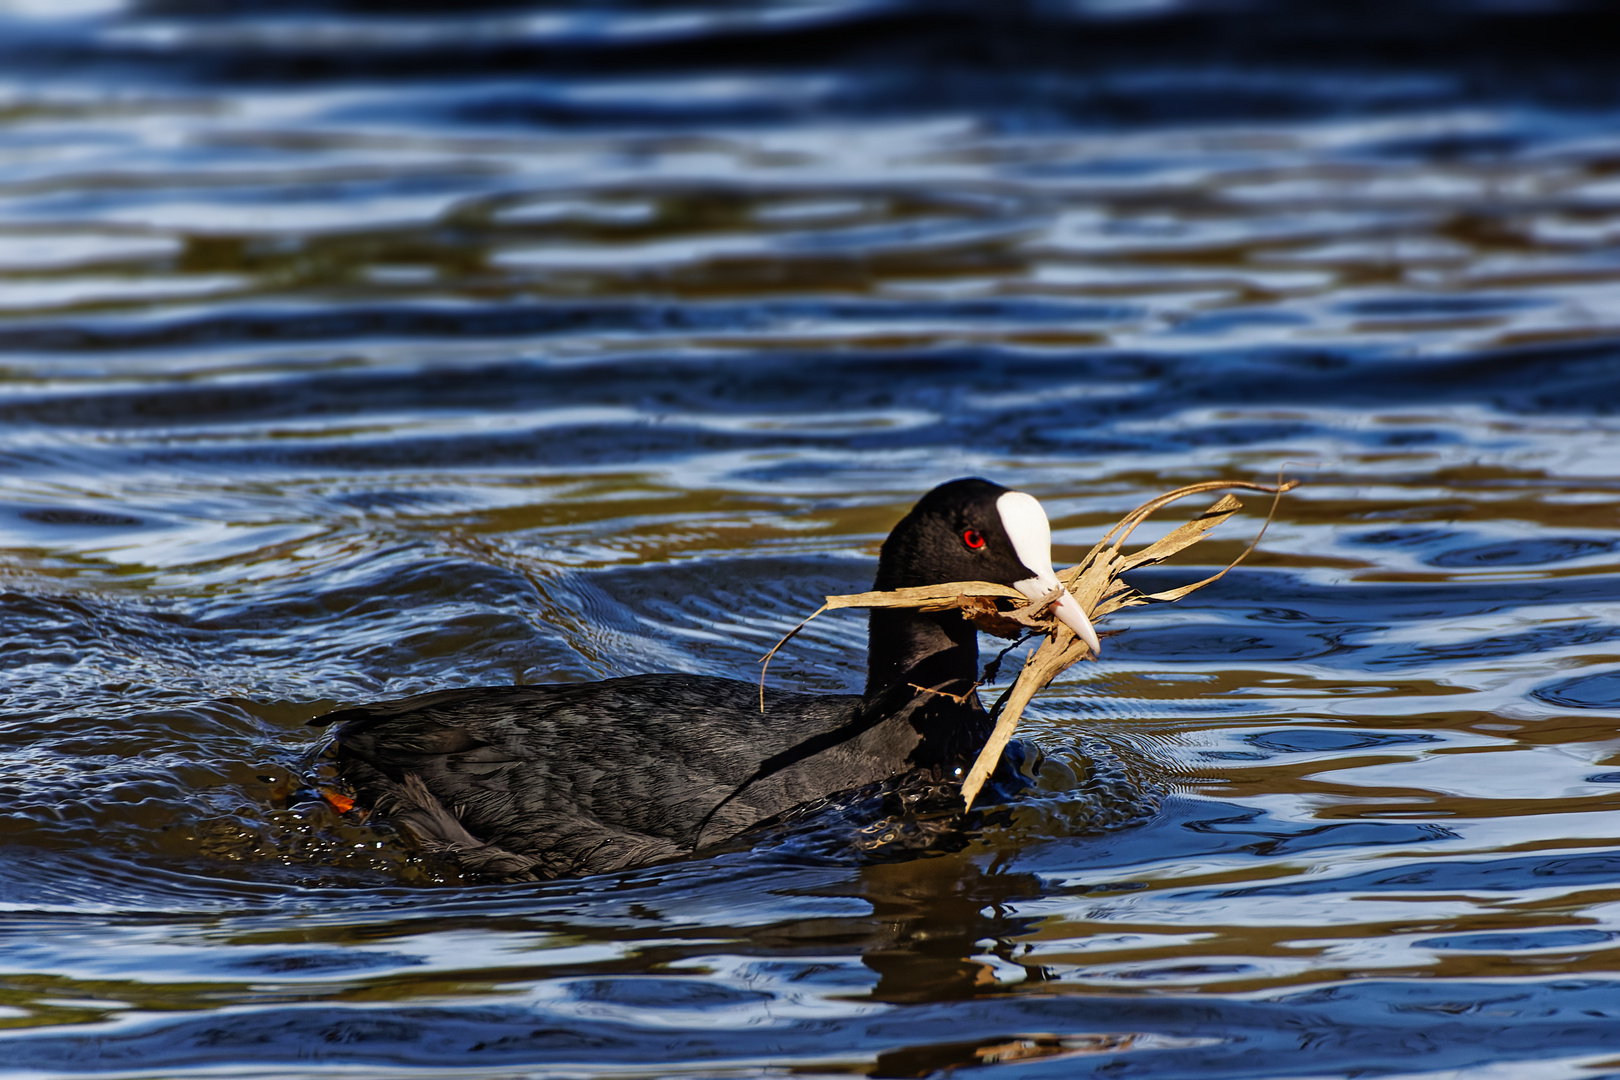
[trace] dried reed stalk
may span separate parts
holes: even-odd
[[[1156,497],[1131,511],[1077,564],[1057,573],[1060,581],[1094,623],[1122,608],[1150,603],[1175,601],[1219,579],[1253,552],[1274,517],[1282,495],[1300,483],[1292,480],[1273,486],[1237,481],[1212,481],[1184,486]],[[1011,638],[1034,628],[1048,636],[1026,660],[1018,678],[991,712],[998,717],[995,729],[961,785],[965,808],[970,808],[1013,734],[1028,702],[1062,672],[1091,653],[1071,629],[1047,613],[1058,592],[1031,602],[1013,588],[989,582],[956,582],[930,586],[825,597],[825,603],[780,640],[761,660],[764,665],[814,617],[824,611],[845,608],[913,608],[927,611],[958,610],[981,630]],[[1209,530],[1231,517],[1243,504],[1230,494],[1154,543],[1126,556],[1120,548],[1142,522],[1165,505],[1193,495],[1237,489],[1273,494],[1274,500],[1258,535],[1231,564],[1207,578],[1163,592],[1143,594],[1122,580],[1121,574],[1159,562],[1200,541]],[[764,672],[762,668],[760,707],[764,709]]]

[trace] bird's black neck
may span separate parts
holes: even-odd
[[[977,637],[973,626],[955,611],[937,612],[878,608],[869,613],[869,668],[865,694],[869,699],[898,683],[909,683],[956,695],[968,694],[978,677]]]
[[[929,612],[901,609],[874,609],[869,616],[869,672],[864,698],[869,706],[909,700],[917,694],[927,695],[909,712],[908,720],[923,739],[912,755],[914,764],[922,766],[944,765],[976,754],[988,736],[991,723],[974,689],[978,678],[977,634],[973,626],[955,611]],[[926,688],[911,693],[910,687]]]

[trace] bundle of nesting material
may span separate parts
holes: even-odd
[[[1094,625],[1112,612],[1136,605],[1175,601],[1221,578],[1254,550],[1276,510],[1281,495],[1299,484],[1291,480],[1274,486],[1236,481],[1210,481],[1177,488],[1138,506],[1105,535],[1078,564],[1057,573],[1061,587],[1033,602],[1012,587],[986,582],[964,582],[826,597],[825,604],[787,635],[762,660],[766,662],[809,621],[823,611],[844,608],[914,608],[931,611],[956,609],[980,629],[1009,639],[1031,632],[1046,634],[1040,645],[1029,655],[1016,681],[991,710],[998,723],[962,784],[964,806],[969,809],[1012,736],[1028,703],[1060,674],[1082,659],[1097,659],[1088,645],[1049,611],[1065,590],[1074,597]],[[1206,533],[1243,507],[1230,493],[1159,540],[1127,555],[1120,550],[1141,522],[1166,505],[1200,493],[1248,489],[1274,495],[1272,507],[1258,535],[1232,563],[1208,578],[1162,592],[1144,594],[1121,579],[1124,573],[1165,560],[1202,539]]]

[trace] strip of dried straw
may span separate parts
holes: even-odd
[[[1300,483],[1292,480],[1273,486],[1237,481],[1210,481],[1177,488],[1138,506],[1105,535],[1080,562],[1056,575],[1094,623],[1122,608],[1150,603],[1175,601],[1219,579],[1253,552],[1274,517],[1282,495]],[[825,597],[825,603],[780,640],[762,659],[763,666],[814,617],[824,611],[857,607],[914,608],[927,611],[957,609],[981,629],[1010,638],[1030,628],[1045,630],[1047,637],[1028,658],[1014,684],[997,705],[997,725],[961,785],[965,808],[970,808],[1011,738],[1027,704],[1064,670],[1090,655],[1090,650],[1068,627],[1047,613],[1058,592],[1031,602],[1013,588],[989,582],[956,582],[930,586]],[[1142,593],[1121,580],[1125,572],[1160,562],[1192,545],[1242,507],[1241,501],[1227,493],[1200,514],[1153,543],[1126,556],[1119,549],[1144,520],[1170,503],[1199,493],[1247,489],[1275,496],[1259,534],[1231,564],[1205,579],[1158,593]],[[760,706],[764,709],[764,671],[762,667]],[[999,600],[1015,601],[1014,606],[1004,609]]]

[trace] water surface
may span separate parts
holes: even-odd
[[[13,4],[0,19],[0,1040],[10,1072],[31,1076],[706,1076],[1581,1077],[1620,1075],[1620,624],[1620,421],[1620,26],[1598,6],[1419,4],[1374,20],[1336,6],[1075,3],[1005,10],[863,4],[548,6],[462,3],[453,11],[302,2],[248,14],[222,4]],[[440,688],[683,670],[753,680],[759,655],[826,594],[866,588],[880,539],[922,490],[973,473],[1037,493],[1055,518],[1059,563],[1074,560],[1130,506],[1170,486],[1218,477],[1270,481],[1283,469],[1304,480],[1246,566],[1182,603],[1112,617],[1103,662],[1075,669],[1037,701],[1025,734],[1051,755],[1039,788],[929,857],[895,859],[793,831],[708,859],[541,886],[475,885],[309,796],[318,713],[334,706]],[[862,682],[864,623],[850,613],[818,619],[771,668],[773,685],[843,692]],[[1254,514],[1138,586],[1167,588],[1239,552]]]

